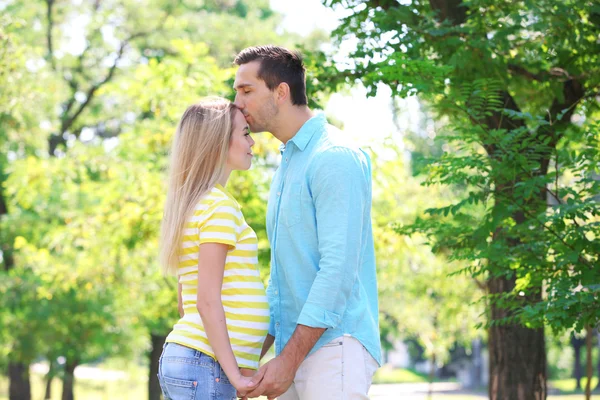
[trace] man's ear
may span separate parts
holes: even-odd
[[[278,104],[282,104],[286,101],[290,99],[290,88],[288,84],[284,82],[281,82],[275,89],[275,97]]]

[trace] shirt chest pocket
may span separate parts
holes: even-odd
[[[295,225],[301,221],[302,209],[302,185],[299,183],[291,183],[284,191],[281,201],[281,216],[280,220],[287,228]]]

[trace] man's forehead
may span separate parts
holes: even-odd
[[[237,79],[234,83],[234,89],[240,89],[246,87],[251,87],[255,85],[249,82],[241,81],[238,82]]]
[[[257,62],[254,61],[252,62],[240,65],[237,71],[234,84],[234,88],[242,87],[247,86],[256,86],[259,80],[257,74],[258,76],[258,70],[261,65]]]

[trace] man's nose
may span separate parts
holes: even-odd
[[[243,107],[242,102],[241,102],[238,94],[236,94],[233,105],[239,109],[243,109]]]

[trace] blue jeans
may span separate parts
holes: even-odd
[[[174,343],[166,343],[159,361],[159,370],[158,377],[165,400],[236,400],[236,390],[232,385],[218,362],[209,356],[199,351]]]

